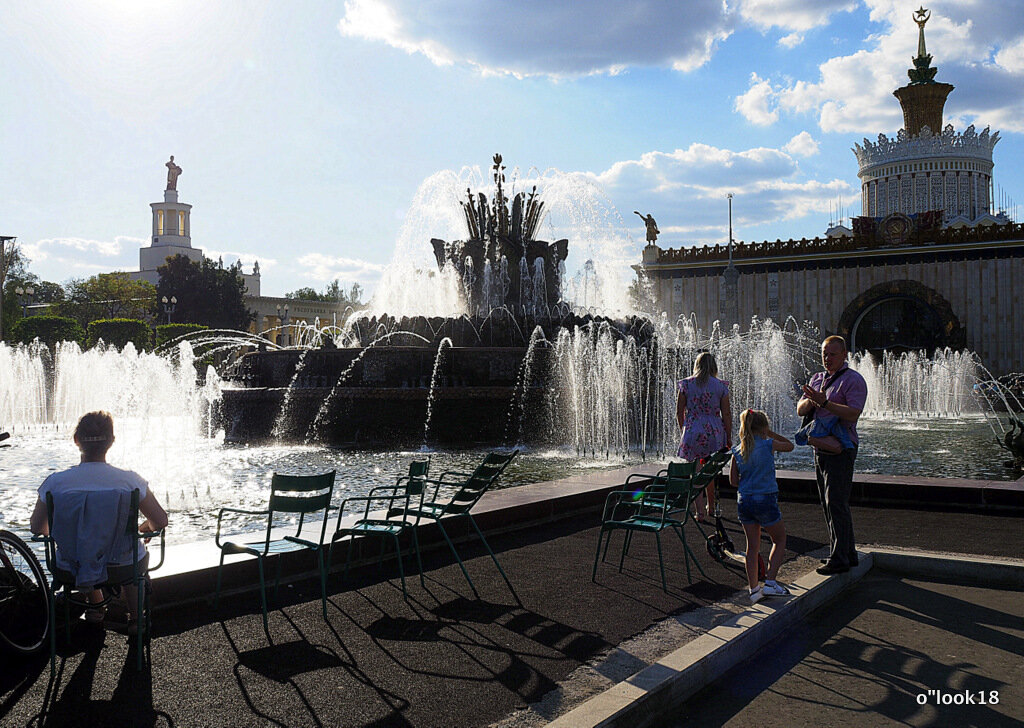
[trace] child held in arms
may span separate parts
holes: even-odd
[[[794,439],[798,445],[808,445],[820,451],[832,454],[839,454],[845,449],[853,448],[853,443],[845,427],[836,415],[825,415],[814,419],[795,434]]]
[[[768,419],[764,412],[748,409],[741,414],[738,446],[732,447],[733,457],[729,482],[738,490],[737,500],[738,518],[743,527],[746,538],[745,564],[751,603],[755,603],[765,596],[784,596],[791,592],[775,580],[785,555],[786,531],[778,504],[778,487],[776,479],[774,452],[791,452],[795,447],[789,439],[770,431]],[[758,578],[758,564],[762,527],[767,532],[772,541],[764,586],[760,586]]]

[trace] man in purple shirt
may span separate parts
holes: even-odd
[[[858,563],[851,512],[849,504],[855,460],[859,442],[856,427],[856,423],[865,405],[867,390],[866,382],[859,373],[849,368],[846,362],[847,350],[844,338],[830,335],[822,342],[822,360],[825,371],[814,374],[809,383],[802,388],[803,395],[797,405],[797,413],[805,417],[812,414],[814,418],[837,416],[853,444],[852,448],[843,449],[840,453],[832,454],[816,449],[814,455],[816,478],[830,540],[830,556],[816,572],[825,575],[843,573]]]

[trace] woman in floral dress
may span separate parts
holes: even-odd
[[[728,383],[717,378],[717,364],[711,352],[703,352],[695,360],[692,376],[678,381],[677,421],[683,433],[677,455],[688,461],[698,463],[717,451],[732,446],[732,421],[729,398]],[[702,520],[713,511],[714,504],[714,492],[710,484],[704,493],[696,501],[696,520]]]

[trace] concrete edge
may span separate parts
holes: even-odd
[[[552,728],[580,728],[584,726],[639,726],[658,725],[668,711],[690,697],[778,635],[852,585],[871,569],[873,562],[872,553],[865,553],[860,559],[860,564],[848,573],[827,577],[812,571],[789,586],[793,596],[783,599],[767,599],[754,605],[630,677],[551,722]]]
[[[844,574],[826,578],[812,571],[791,584],[792,596],[784,600],[769,599],[756,604],[632,676],[549,723],[552,728],[576,728],[604,726],[639,726],[658,725],[666,714],[774,638],[857,582],[874,567],[913,576],[983,584],[988,587],[1024,590],[1024,561],[900,550],[876,547],[862,547],[859,566]]]
[[[869,551],[873,554],[874,564],[882,569],[902,574],[951,581],[973,583],[991,587],[1015,590],[1024,590],[1024,561],[983,557],[975,557],[950,554],[939,554],[872,547]]]

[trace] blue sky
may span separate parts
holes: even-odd
[[[603,191],[626,258],[638,262],[645,232],[633,209],[656,216],[664,248],[720,241],[726,237],[726,192],[733,192],[735,238],[753,240],[821,235],[842,198],[848,216],[860,213],[853,142],[898,131],[903,119],[892,90],[904,84],[918,38],[911,16],[919,2],[823,0],[712,2],[357,0],[341,2],[210,2],[206,0],[97,0],[74,2],[0,0],[0,234],[15,235],[39,277],[59,282],[138,265],[138,247],[149,243],[149,203],[161,200],[169,154],[184,169],[178,183],[181,201],[192,204],[192,245],[249,269],[259,259],[265,295],[281,295],[302,286],[322,287],[335,278],[373,290],[393,257],[415,255],[430,264],[429,238],[451,233],[416,225],[410,206],[422,183],[444,169],[467,179],[466,166],[486,170],[495,151],[524,177],[572,173]],[[940,80],[957,86],[946,105],[946,123],[999,130],[994,181],[1011,197],[1024,200],[1020,159],[1024,134],[1024,2],[961,1],[935,4],[925,33]]]

